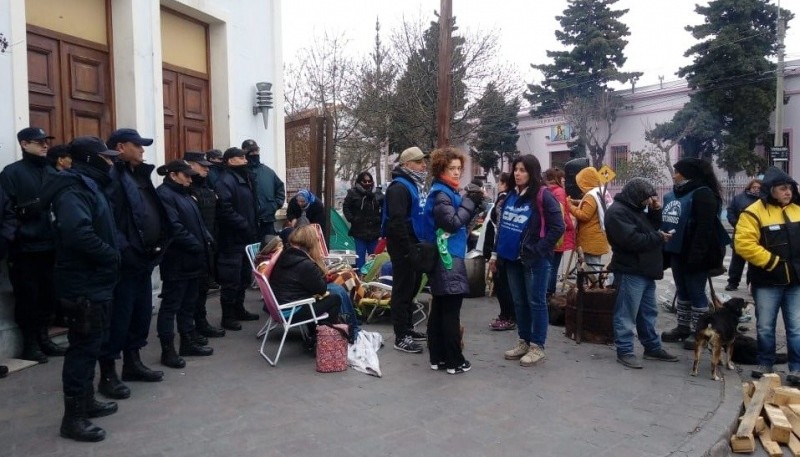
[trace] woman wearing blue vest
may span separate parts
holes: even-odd
[[[504,353],[507,360],[520,360],[520,366],[530,367],[545,358],[544,348],[548,325],[548,309],[545,297],[555,245],[566,229],[560,205],[549,189],[543,186],[539,161],[533,155],[522,155],[512,162],[515,188],[510,191],[503,205],[496,239],[495,248],[489,267],[495,272],[497,262],[503,262],[506,268],[508,282],[515,307],[519,340],[513,348]]]
[[[431,366],[432,370],[445,370],[450,374],[459,374],[470,370],[471,366],[462,354],[460,336],[460,311],[464,295],[470,292],[464,259],[467,247],[467,226],[482,203],[484,196],[483,189],[471,183],[463,197],[457,192],[465,158],[463,154],[453,147],[445,147],[433,151],[431,155],[431,168],[434,179],[425,206],[424,212],[426,225],[425,234],[426,241],[436,243],[439,249],[439,259],[430,279],[432,300],[427,332]]]
[[[684,341],[684,348],[693,350],[695,326],[700,316],[707,311],[709,303],[705,293],[705,288],[711,270],[721,268],[726,246],[730,240],[727,234],[722,230],[719,216],[722,202],[719,183],[709,162],[695,158],[684,158],[675,163],[673,177],[674,184],[672,193],[665,195],[662,213],[662,231],[674,234],[664,247],[665,265],[672,268],[677,294],[677,328],[662,333],[661,338],[663,342],[675,342]]]

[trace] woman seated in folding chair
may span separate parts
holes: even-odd
[[[276,299],[281,304],[308,298],[312,296],[320,297],[313,305],[316,316],[328,312],[328,318],[325,322],[338,323],[341,303],[340,295],[328,293],[324,267],[321,261],[313,258],[311,252],[316,245],[314,229],[307,225],[293,231],[289,238],[290,245],[285,248],[279,257],[272,270],[269,281]],[[294,317],[294,321],[302,320],[311,318],[311,310],[304,306]],[[309,335],[316,335],[315,331],[311,331]]]

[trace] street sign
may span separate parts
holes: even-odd
[[[776,160],[789,160],[789,152],[788,147],[774,147],[774,146],[770,148],[770,157],[773,161]]]
[[[615,172],[607,165],[603,165],[598,171],[601,177],[601,184],[606,184],[612,181],[616,176]]]

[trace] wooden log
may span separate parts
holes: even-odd
[[[751,382],[743,382],[742,384],[743,404],[745,409],[750,402],[753,394],[755,390],[755,385]]]
[[[800,436],[800,415],[794,412],[790,407],[786,406],[781,406],[780,409],[784,414],[791,425],[794,434]]]
[[[770,457],[783,457],[783,452],[778,443],[770,439],[770,433],[768,430],[764,430],[758,434],[758,435],[763,447]]]
[[[781,386],[781,381],[779,375],[775,373],[768,373],[763,375],[759,382],[767,381],[769,383],[769,387],[774,388]]]
[[[800,439],[793,433],[790,437],[788,445],[790,452],[793,457],[800,457]]]
[[[756,388],[752,398],[745,410],[743,417],[735,434],[736,437],[746,438],[748,436],[752,436],[756,421],[761,414],[766,396],[770,392],[774,382],[774,378],[777,378],[779,384],[780,378],[776,375],[771,377],[770,374],[765,374],[756,384]]]
[[[778,407],[770,404],[764,405],[764,410],[767,418],[770,424],[769,431],[771,439],[776,442],[786,444],[789,442],[789,438],[792,433],[792,427],[786,416],[783,413]]]
[[[759,416],[756,421],[754,428],[754,431],[757,433],[761,431],[766,428],[766,424],[765,420],[763,416]],[[743,419],[743,415],[738,418],[739,422]]]
[[[800,404],[800,389],[785,386],[781,386],[773,389],[773,395],[770,403],[780,406],[790,404]]]
[[[797,405],[792,404],[788,405],[785,405],[796,414],[799,416],[800,416],[800,405]]]
[[[744,436],[731,435],[731,448],[734,453],[751,453],[755,451],[755,442],[753,434],[751,434]]]

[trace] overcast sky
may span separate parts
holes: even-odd
[[[345,33],[354,56],[367,56],[374,43],[374,28],[376,17],[381,19],[383,41],[388,42],[389,31],[396,28],[402,21],[402,17],[434,19],[433,11],[439,9],[440,0],[287,0],[282,3],[283,13],[283,36],[284,62],[289,63],[293,61],[298,50],[310,46],[317,35]],[[546,50],[558,50],[560,45],[555,38],[554,31],[559,25],[554,16],[561,15],[567,4],[567,0],[453,0],[453,13],[461,30],[498,30],[502,56],[515,66],[526,83],[539,78],[538,73],[529,68],[531,63],[550,63],[546,56]],[[699,24],[703,19],[693,11],[695,3],[708,4],[701,0],[619,0],[614,9],[630,9],[621,19],[630,29],[629,43],[625,50],[627,61],[623,70],[645,72],[637,86],[657,84],[659,75],[664,75],[666,81],[675,80],[677,70],[691,62],[682,55],[695,41],[683,27]],[[800,0],[781,0],[781,7],[793,11],[796,17],[792,22],[786,38],[786,61],[800,58]]]

